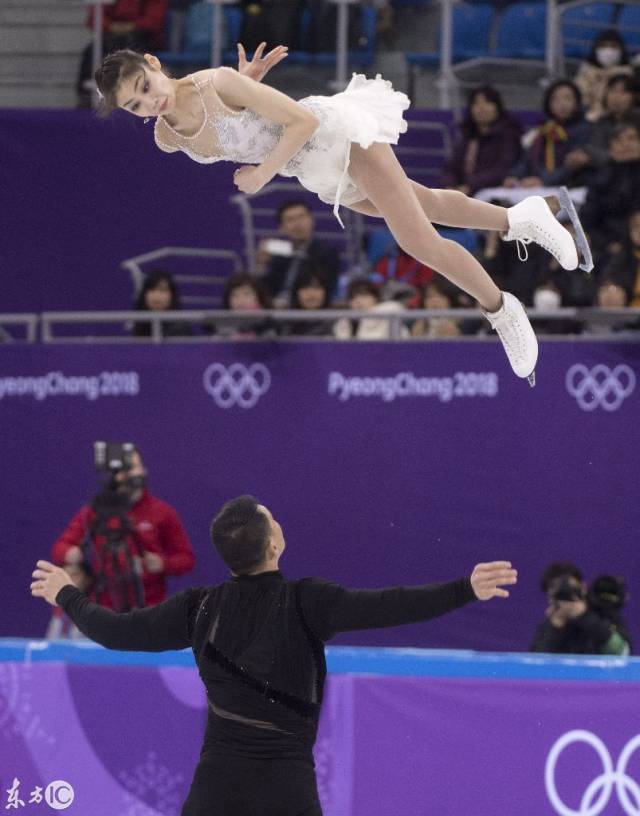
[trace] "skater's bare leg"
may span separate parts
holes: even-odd
[[[503,207],[476,200],[459,191],[451,190],[433,190],[414,181],[409,180],[424,213],[430,221],[444,226],[488,230],[506,231],[508,227],[507,210]],[[351,209],[373,217],[382,217],[371,201],[365,200],[351,206]]]
[[[439,235],[427,216],[412,184],[404,172],[390,146],[382,143],[376,143],[365,149],[354,143],[351,148],[349,174],[358,188],[362,190],[370,203],[385,221],[400,247],[412,257],[439,272],[477,300],[486,311],[492,312],[499,309],[502,301],[500,291],[476,259],[462,246]]]

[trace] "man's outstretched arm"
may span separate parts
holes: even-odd
[[[189,617],[194,603],[198,602],[200,590],[192,589],[181,592],[158,605],[125,613],[116,613],[90,601],[76,586],[65,571],[46,561],[38,561],[31,585],[31,592],[34,597],[41,597],[51,604],[60,606],[82,632],[90,639],[110,649],[132,651],[160,651],[186,648],[190,646]]]
[[[300,585],[303,614],[309,625],[321,640],[328,640],[338,632],[388,627],[426,621],[458,608],[473,600],[488,600],[494,597],[508,597],[510,592],[502,587],[517,583],[517,574],[510,562],[503,561],[477,565],[470,577],[446,583],[370,590],[348,589],[339,585],[316,580],[304,581]]]

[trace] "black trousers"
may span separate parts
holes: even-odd
[[[195,771],[190,792],[181,812],[181,816],[323,816],[318,796],[315,771],[311,764],[300,760],[262,759],[216,756],[201,759]]]

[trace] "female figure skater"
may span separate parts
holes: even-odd
[[[459,191],[431,190],[408,179],[390,147],[407,128],[402,114],[410,100],[378,76],[373,81],[356,74],[345,91],[330,97],[312,96],[298,102],[227,67],[200,71],[176,81],[165,74],[157,57],[122,50],[109,55],[95,74],[106,111],[119,107],[137,116],[155,118],[155,142],[166,153],[181,151],[199,163],[227,160],[254,165],[237,169],[233,178],[238,189],[247,194],[256,193],[278,174],[296,177],[302,185],[333,206],[337,218],[340,203],[365,214],[383,218],[400,247],[415,259],[441,273],[478,301],[490,323],[497,331],[515,373],[533,383],[538,350],[536,338],[521,304],[510,294],[501,292],[473,256],[458,244],[440,237],[431,222],[449,226],[505,231],[507,240],[539,243],[552,253],[566,270],[578,267],[578,256],[572,236],[559,224],[543,197],[531,197],[508,209],[471,199]]]
[[[119,614],[90,602],[64,571],[45,561],[37,561],[30,593],[60,606],[86,636],[108,648],[122,650],[156,651],[191,648],[208,697],[208,720],[202,750],[182,816],[321,816],[312,751],[317,732],[326,674],[324,642],[342,631],[394,626],[428,620],[475,600],[509,596],[509,591],[500,587],[517,583],[517,574],[508,561],[477,564],[470,577],[448,583],[372,590],[350,589],[317,578],[286,581],[278,567],[285,545],[282,529],[267,508],[248,495],[227,502],[212,522],[212,541],[232,574],[222,585],[184,591],[156,606]]]

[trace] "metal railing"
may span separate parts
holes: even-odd
[[[0,314],[0,344],[4,343],[23,342],[32,343],[36,342],[37,338],[38,326],[40,318],[37,314],[26,313],[24,314]],[[11,332],[6,329],[10,326],[14,326],[24,328],[25,335],[24,339],[16,338]]]
[[[243,268],[242,260],[239,254],[233,250],[211,249],[192,247],[162,247],[147,253],[127,259],[121,262],[120,266],[129,272],[132,282],[135,296],[143,286],[146,275],[142,267],[146,264],[153,263],[168,258],[194,258],[228,262],[232,268],[232,273],[240,272]],[[203,285],[208,288],[223,286],[228,277],[228,274],[199,274],[194,272],[186,273],[177,272],[171,275],[179,286]],[[211,295],[182,294],[182,303],[203,307],[207,306],[212,307],[218,304],[221,300]]]
[[[314,229],[314,237],[323,240],[327,240],[342,245],[340,255],[347,268],[358,267],[364,263],[363,242],[365,228],[363,215],[343,207],[340,214],[345,224],[345,230],[339,228],[330,208],[322,204],[314,193],[308,191],[296,182],[271,182],[254,195],[250,196],[240,193],[230,197],[230,201],[240,209],[247,267],[249,271],[254,271],[256,267],[257,246],[260,239],[274,236],[276,229],[276,218],[277,204],[267,204],[263,199],[273,194],[287,194],[291,200],[308,200],[312,213],[317,222],[331,225],[334,229]],[[262,218],[269,218],[271,223],[269,227],[259,226],[255,221]],[[284,202],[284,197],[277,201],[278,205]]]
[[[42,343],[152,343],[171,342],[192,343],[218,341],[229,341],[229,337],[204,334],[184,337],[163,337],[162,324],[178,321],[199,328],[204,324],[241,326],[255,324],[257,320],[270,320],[276,327],[307,322],[317,323],[323,321],[331,325],[340,319],[355,320],[384,321],[389,324],[389,340],[409,340],[402,331],[406,326],[418,320],[434,320],[450,319],[460,322],[475,322],[489,330],[488,325],[478,309],[409,310],[389,312],[372,310],[326,309],[322,310],[264,310],[258,311],[195,310],[155,312],[145,311],[63,312],[45,312],[40,315],[0,315],[0,326],[12,322],[28,322],[34,326],[26,342],[35,342],[35,324],[40,323]],[[555,341],[562,338],[598,340],[622,338],[640,340],[640,308],[607,309],[587,308],[562,308],[552,311],[531,309],[527,313],[533,322],[542,321],[552,324],[567,321],[592,327],[622,326],[628,329],[603,336],[597,333],[585,335],[551,335]],[[151,334],[147,337],[131,337],[133,323],[151,324]],[[96,333],[95,327],[102,324],[119,327],[123,333],[119,335]],[[331,337],[291,336],[275,336],[269,340],[327,340]],[[81,334],[55,333],[64,326],[82,326],[90,332]],[[474,341],[489,339],[495,335],[463,335],[460,339]],[[419,337],[410,340],[428,340],[441,338]]]

